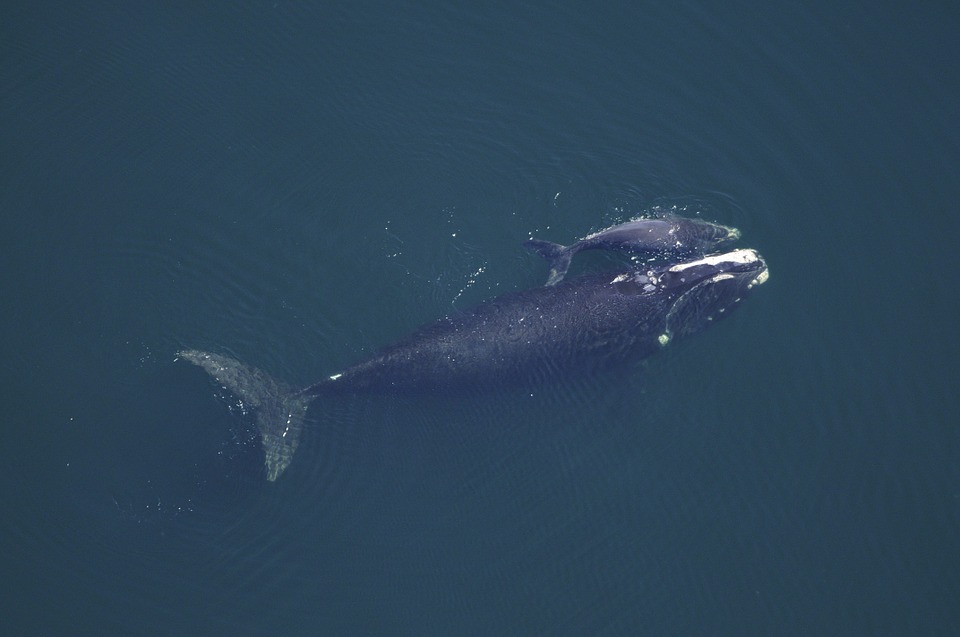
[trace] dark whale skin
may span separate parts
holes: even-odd
[[[611,282],[616,272],[583,276],[557,286],[528,289],[507,294],[423,326],[360,363],[303,390],[309,396],[365,392],[418,392],[461,387],[494,386],[519,382],[530,383],[582,369],[601,368],[650,355],[660,348],[658,337],[665,330],[666,310],[676,294],[648,293],[634,282]]]
[[[730,314],[755,286],[767,281],[768,273],[765,262],[755,251],[747,249],[680,263],[657,266],[645,271],[611,272],[583,276],[554,286],[532,288],[499,296],[477,306],[428,323],[361,362],[297,392],[262,371],[224,355],[193,350],[179,351],[179,357],[199,366],[240,399],[244,409],[253,412],[264,448],[267,480],[276,480],[293,459],[309,404],[319,397],[349,394],[382,393],[421,393],[463,388],[527,386],[564,376],[589,375],[650,356],[676,336],[691,335]]]

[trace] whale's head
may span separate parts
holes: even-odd
[[[737,228],[709,222],[704,220],[679,217],[673,217],[675,238],[681,243],[701,251],[701,253],[720,248],[739,239],[742,235]]]
[[[767,281],[769,274],[765,261],[754,249],[743,249],[662,267],[656,276],[658,293],[668,295],[670,305],[666,320],[666,333],[660,338],[662,345],[676,337],[696,333],[728,315],[746,299],[756,287]]]

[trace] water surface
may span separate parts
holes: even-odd
[[[759,3],[555,7],[547,3],[419,6],[256,3],[228,7],[146,7],[101,2],[83,6],[8,8],[0,25],[0,204],[2,220],[4,400],[2,613],[10,634],[418,634],[948,634],[958,632],[960,485],[953,251],[957,233],[957,20],[943,11]],[[314,406],[302,450],[281,482],[265,484],[250,424],[198,369],[173,360],[183,346],[225,351],[297,386],[334,372],[424,322],[503,292],[542,283],[547,266],[520,246],[529,235],[564,242],[660,208],[736,226],[771,265],[771,279],[733,318],[620,376],[574,379],[555,387],[479,399],[341,400]],[[609,255],[583,254],[570,274],[611,266]]]

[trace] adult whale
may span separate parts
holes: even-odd
[[[664,215],[658,218],[640,219],[613,226],[587,236],[568,246],[533,238],[524,242],[525,246],[550,261],[550,270],[546,286],[556,285],[562,280],[570,266],[573,256],[581,251],[595,249],[615,250],[664,258],[678,259],[704,255],[711,251],[740,238],[740,231],[735,228],[675,215]]]
[[[314,399],[345,394],[429,391],[548,382],[559,375],[582,374],[650,356],[676,337],[696,333],[738,306],[754,287],[769,278],[766,263],[756,251],[745,249],[676,264],[668,264],[642,271],[585,275],[556,286],[533,288],[499,296],[473,308],[440,319],[421,328],[363,361],[297,392],[263,372],[224,355],[192,350],[179,351],[179,356],[205,369],[219,384],[234,393],[254,415],[264,448],[267,480],[276,480],[289,465],[297,447],[307,407]]]

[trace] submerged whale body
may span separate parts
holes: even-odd
[[[568,246],[538,239],[530,239],[524,242],[525,246],[550,261],[550,272],[545,286],[555,285],[563,279],[574,255],[581,251],[595,249],[614,250],[670,258],[683,258],[703,255],[739,238],[741,233],[735,228],[675,215],[667,215],[657,218],[635,220],[614,226],[589,235]]]
[[[676,337],[696,333],[727,314],[768,277],[767,265],[756,251],[745,249],[685,262],[659,266],[647,270],[585,275],[554,286],[533,288],[499,296],[477,306],[432,322],[357,364],[301,390],[292,389],[263,372],[227,356],[195,350],[180,351],[178,356],[205,369],[218,383],[236,395],[253,413],[262,438],[268,480],[276,480],[291,463],[299,439],[307,407],[314,399],[345,394],[415,392],[547,382],[557,376],[583,374],[650,356]]]

